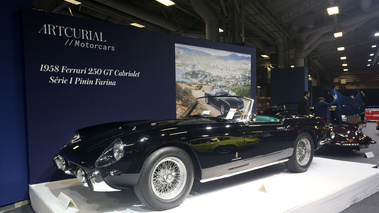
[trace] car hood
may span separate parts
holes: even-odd
[[[76,133],[79,137],[73,140],[60,149],[59,155],[70,161],[89,168],[93,167],[96,160],[107,148],[114,141],[119,138],[126,142],[131,138],[136,137],[152,130],[159,130],[160,129],[174,127],[196,123],[202,123],[217,122],[217,119],[189,118],[189,119],[157,121],[145,120],[118,122],[108,123],[91,126],[79,129]],[[148,144],[144,143],[142,144],[145,146]]]
[[[362,133],[357,127],[345,125],[335,125],[337,126],[333,126],[332,128],[335,133],[339,133],[353,136],[354,134],[355,136],[356,132],[360,134],[362,134]]]
[[[113,135],[137,133],[137,132],[146,131],[153,129],[167,128],[173,126],[177,126],[190,124],[197,123],[213,123],[222,119],[218,118],[210,118],[197,117],[195,118],[189,118],[177,120],[176,119],[170,120],[139,120],[129,121],[115,122],[95,125],[79,129],[75,132],[80,136],[79,141],[87,140],[94,137],[98,138],[99,137],[108,137]]]
[[[340,126],[335,126],[331,129],[340,137],[338,137],[334,140],[340,141],[338,140],[344,140],[351,139],[355,138],[356,140],[352,141],[355,142],[366,143],[370,142],[375,143],[372,138],[364,134],[361,130],[354,126],[347,125],[344,125]]]
[[[113,131],[118,129],[122,132],[127,132],[132,131],[134,126],[139,125],[150,123],[151,122],[147,121],[138,120],[136,121],[128,121],[114,122],[101,124],[90,126],[83,128],[77,130],[76,133],[80,135],[80,140],[85,140],[90,138],[96,135],[100,135],[105,134],[108,132],[113,132]]]
[[[129,134],[137,129],[142,129],[142,126],[147,126],[151,125],[151,121],[134,121],[116,122],[101,124],[96,125],[83,128],[77,130],[75,134],[76,136],[67,144],[61,148],[59,154],[65,158],[73,162],[80,163],[82,166],[91,167],[99,156],[101,155],[108,146],[118,138],[122,138]]]

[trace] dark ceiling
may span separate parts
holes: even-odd
[[[363,87],[367,85],[374,85],[379,89],[379,50],[371,46],[378,44],[379,37],[374,36],[379,27],[379,0],[210,0],[206,1],[198,0],[173,0],[176,5],[167,7],[153,0],[79,0],[82,4],[78,6],[66,2],[62,0],[34,0],[34,7],[40,10],[63,14],[100,20],[113,23],[128,25],[132,22],[143,24],[147,29],[209,39],[232,44],[244,43],[257,48],[258,66],[290,67],[292,65],[308,67],[312,77],[317,84],[323,86],[329,86],[333,84],[339,84],[345,79],[347,84],[353,84]],[[340,13],[332,16],[327,15],[327,8],[331,6],[338,6]],[[333,34],[338,31],[343,32],[343,38],[334,38]],[[271,56],[271,60],[260,58],[261,53]],[[336,51],[338,46],[345,46],[345,51],[340,52]],[[222,28],[225,32],[219,33],[217,28]],[[341,60],[340,56],[346,56],[347,60]],[[347,67],[341,65],[347,62]],[[349,71],[343,71],[344,67]]]

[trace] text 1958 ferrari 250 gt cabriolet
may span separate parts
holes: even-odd
[[[195,179],[205,182],[227,177],[260,168],[284,162],[289,170],[295,172],[305,172],[311,164],[315,150],[325,142],[325,126],[321,119],[315,118],[280,118],[265,116],[256,116],[253,112],[253,99],[242,98],[244,109],[231,108],[225,116],[205,102],[204,98],[198,98],[181,119],[157,121],[130,121],[102,124],[77,130],[72,140],[62,147],[53,160],[55,166],[68,174],[76,176],[82,184],[94,191],[117,191],[133,187],[138,198],[147,206],[156,210],[163,210],[175,207],[181,204],[190,192]]]

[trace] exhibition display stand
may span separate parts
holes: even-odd
[[[311,166],[306,173],[292,173],[286,170],[284,165],[279,165],[258,170],[229,178],[206,183],[195,181],[192,191],[185,201],[178,207],[165,212],[204,212],[208,211],[225,212],[263,212],[305,212],[310,213],[315,212],[339,212],[373,194],[379,190],[379,171],[377,165],[333,160],[315,157]],[[32,206],[35,212],[42,213],[60,212],[70,213],[78,212],[82,213],[89,212],[147,212],[152,211],[141,204],[132,189],[120,192],[94,192],[82,186],[77,179],[68,179],[59,181],[42,183],[30,185],[30,197]]]

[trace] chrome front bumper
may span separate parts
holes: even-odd
[[[121,191],[118,189],[113,188],[106,183],[101,175],[100,171],[96,170],[87,173],[84,169],[79,166],[77,164],[75,168],[68,169],[68,163],[63,157],[58,155],[58,156],[54,157],[53,162],[54,160],[55,165],[58,169],[63,170],[66,174],[76,176],[82,185],[89,188],[93,191],[100,192],[104,192]]]
[[[328,136],[327,138],[325,138],[319,142],[320,146],[327,144],[331,142],[331,140]]]

